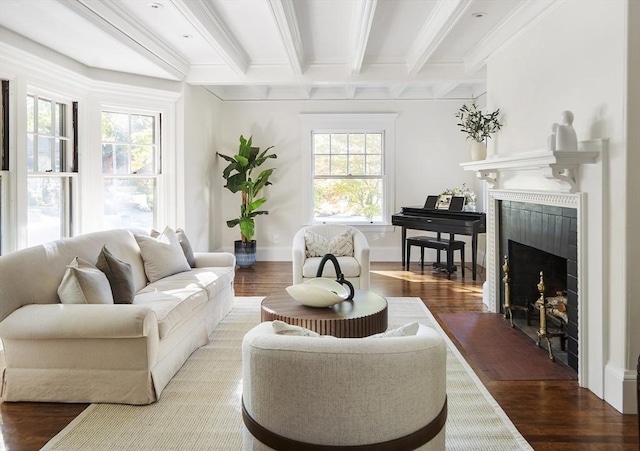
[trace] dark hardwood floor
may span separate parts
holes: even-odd
[[[491,393],[525,438],[535,450],[639,450],[637,415],[623,415],[585,389],[580,388],[575,380],[498,380],[491,368],[492,361],[485,352],[477,356],[469,355],[465,349],[465,338],[459,333],[459,340],[438,317],[439,314],[486,312],[482,303],[482,273],[474,283],[468,271],[465,280],[455,274],[450,281],[442,274],[434,274],[426,264],[424,272],[415,264],[410,272],[405,272],[399,263],[372,263],[371,289],[385,296],[402,296],[421,297]],[[0,403],[2,441],[0,449],[25,451],[39,449],[88,405],[82,404],[23,403]],[[237,270],[235,290],[238,296],[266,295],[279,292],[291,283],[291,262],[258,262],[254,268]],[[486,342],[486,346],[495,345],[496,337],[492,330],[474,330],[473,339]],[[0,361],[1,369],[5,364]]]

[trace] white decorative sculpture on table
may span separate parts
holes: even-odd
[[[552,124],[552,133],[549,137],[548,146],[550,151],[577,151],[577,135],[572,125],[574,117],[572,111],[563,111],[561,114],[561,122]]]

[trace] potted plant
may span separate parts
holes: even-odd
[[[491,138],[491,134],[497,132],[503,125],[498,121],[498,117],[500,110],[498,109],[490,113],[483,113],[474,101],[471,106],[463,105],[454,116],[461,120],[457,125],[461,127],[461,131],[467,133],[467,139],[473,139],[472,150],[472,160],[482,160],[486,158],[486,148],[485,139]]]
[[[253,172],[263,165],[267,159],[276,159],[277,155],[268,153],[272,146],[261,152],[259,147],[252,147],[252,136],[247,140],[241,135],[239,139],[240,143],[238,153],[232,157],[218,152],[217,154],[230,163],[223,171],[223,177],[226,181],[225,187],[233,193],[241,192],[240,217],[226,221],[229,228],[239,225],[242,239],[235,241],[235,251],[237,262],[240,267],[250,267],[256,262],[256,242],[253,238],[255,233],[255,227],[254,218],[258,215],[268,214],[267,210],[258,210],[267,200],[264,196],[260,197],[260,190],[271,183],[269,179],[273,172],[273,168],[261,170],[256,177]]]

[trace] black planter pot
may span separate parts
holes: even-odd
[[[235,254],[237,263],[241,268],[251,267],[256,261],[257,247],[255,239],[248,242],[244,242],[240,240],[236,240],[234,243]]]

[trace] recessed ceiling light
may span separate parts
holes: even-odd
[[[485,12],[476,12],[472,14],[472,17],[477,18],[481,18],[487,15],[487,13]]]
[[[153,9],[159,9],[163,8],[163,5],[159,3],[155,2],[150,2],[146,4],[148,5],[147,6]]]

